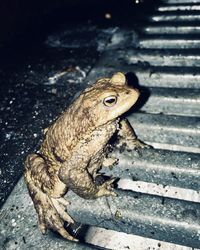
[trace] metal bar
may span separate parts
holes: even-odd
[[[200,119],[195,117],[173,116],[165,116],[161,114],[148,114],[136,113],[128,117],[130,122],[133,126],[136,132],[141,139],[148,142],[155,142],[160,143],[160,147],[162,148],[162,144],[166,144],[171,145],[177,145],[177,150],[179,145],[183,147],[187,147],[189,151],[193,151],[193,148],[196,148],[198,152],[200,148],[200,128],[199,130],[200,123]],[[181,148],[178,149],[181,150]]]
[[[146,34],[155,34],[159,35],[164,34],[199,34],[200,32],[200,26],[196,25],[188,25],[188,24],[184,26],[183,24],[179,25],[172,24],[174,25],[165,24],[155,23],[153,26],[152,24],[145,27],[141,28],[142,32]]]
[[[162,0],[163,3],[170,4],[187,4],[185,3],[191,4],[200,3],[200,0]]]
[[[154,49],[152,48],[159,49],[163,49],[161,48],[170,49],[178,49],[176,48],[183,49],[196,49],[200,47],[200,39],[196,38],[197,39],[192,39],[188,38],[188,39],[181,38],[177,38],[159,37],[154,38],[148,37],[140,39],[139,46],[142,48],[149,48]]]
[[[134,250],[134,249],[139,250],[149,249],[172,250],[199,250],[197,249],[196,249],[184,246],[157,240],[146,238],[139,236],[118,232],[101,228],[91,227],[91,229],[89,230],[87,239],[93,244],[108,248],[108,249],[123,250],[129,249]],[[120,244],[120,239],[123,239],[124,244]]]
[[[114,73],[118,71],[127,72],[131,72],[135,73],[141,86],[155,87],[178,88],[194,88],[199,89],[200,73],[198,68],[170,67],[154,67],[147,64],[137,66],[120,63],[114,66],[108,65],[111,62],[105,62],[104,66],[98,65],[91,70],[87,79],[88,83],[93,83],[95,79],[102,78],[100,77],[110,76]]]
[[[163,13],[161,14],[155,14],[147,18],[151,22],[158,22],[163,21],[167,22],[169,21],[178,22],[182,21],[180,22],[189,22],[194,21],[192,22],[199,21],[200,21],[200,15],[196,14],[178,14],[180,15],[172,14],[167,14],[163,15]]]
[[[94,225],[127,233],[130,233],[147,237],[166,241],[193,247],[199,247],[200,213],[200,204],[196,203],[186,202],[167,198],[163,201],[161,197],[147,195],[126,191],[117,190],[118,196],[114,198],[110,197],[106,198],[105,197],[94,200],[84,200],[75,195],[72,192],[68,194],[68,198],[72,203],[68,211],[76,220],[82,223],[89,223],[90,225]]]
[[[134,152],[135,151],[129,152],[124,149],[122,153],[120,150],[115,150],[113,154],[119,160],[119,164],[111,169],[105,168],[102,170],[108,175],[113,175],[117,177],[128,179],[135,181],[142,181],[170,186],[185,188],[196,190],[200,190],[200,167],[199,154],[176,152],[164,150],[148,149],[142,149],[140,153]]]
[[[180,5],[162,5],[157,8],[157,10],[161,12],[170,11],[199,11],[200,9],[200,5],[195,5],[187,4],[189,5],[184,4],[186,5],[182,5],[178,4]]]
[[[148,113],[153,113],[158,114],[160,113],[170,115],[189,116],[200,117],[200,91],[197,89],[190,89],[190,92],[186,89],[164,88],[149,88],[150,95],[147,102],[139,109]],[[141,92],[141,96],[145,95],[145,91]]]
[[[185,50],[177,49],[173,50],[157,49],[127,49],[126,52],[124,50],[120,50],[116,51],[114,61],[115,65],[120,63],[129,64],[148,64],[154,66],[169,66],[167,67],[173,66],[177,67],[179,66],[184,67],[189,66],[189,67],[193,66],[196,67],[200,66],[200,54],[199,50],[191,50],[189,49]],[[114,54],[108,51],[104,54],[104,56],[101,60],[101,62],[106,61],[104,60],[110,61]]]

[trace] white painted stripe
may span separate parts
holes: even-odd
[[[190,20],[194,21],[195,20],[200,20],[200,15],[157,15],[153,16],[150,18],[154,21],[165,21],[180,20],[190,21]]]
[[[200,10],[200,5],[192,5],[194,6],[190,5],[176,5],[174,6],[162,6],[158,7],[158,10],[162,12],[163,11],[175,11],[179,10],[183,11],[187,11]]]
[[[196,202],[200,202],[200,193],[197,191],[191,189],[187,189],[170,186],[164,186],[160,184],[150,183],[139,181],[133,181],[129,179],[120,179],[118,183],[119,188],[126,190],[131,190],[137,192],[160,196],[165,197],[172,198],[189,201]]]
[[[198,250],[200,249],[196,249],[179,245],[162,241],[154,240],[155,239],[145,238],[140,236],[132,235],[114,231],[112,230],[107,230],[103,228],[94,227],[90,227],[87,233],[86,238],[86,242],[102,247],[107,249],[118,250],[128,250],[126,249],[135,250],[148,250],[146,249],[153,250]]]
[[[154,142],[150,142],[146,141],[146,143],[152,146],[154,147],[152,148],[158,149],[162,149],[174,151],[189,152],[196,153],[200,153],[200,148],[194,147],[186,146],[171,144],[158,143]]]
[[[170,4],[187,4],[185,3],[190,4],[200,3],[200,0],[162,0],[163,3]]]
[[[187,33],[195,34],[200,32],[200,27],[198,26],[173,26],[161,25],[159,26],[148,26],[143,28],[143,30],[145,33],[152,34],[158,33],[161,34],[189,34]]]

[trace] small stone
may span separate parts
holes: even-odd
[[[121,219],[122,217],[122,215],[120,211],[118,209],[115,213],[115,218],[117,219]]]

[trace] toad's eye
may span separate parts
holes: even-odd
[[[103,101],[103,104],[108,107],[111,107],[115,105],[117,101],[117,97],[113,95],[111,96],[106,97]]]

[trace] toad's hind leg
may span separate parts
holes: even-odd
[[[69,240],[78,241],[66,231],[64,227],[64,220],[70,223],[74,222],[72,218],[66,213],[64,207],[68,203],[62,198],[53,198],[42,190],[42,179],[47,181],[50,186],[51,181],[46,168],[46,164],[43,159],[43,158],[36,154],[32,154],[27,157],[25,164],[25,175],[24,173],[26,184],[27,182],[28,189],[38,215],[39,225],[41,230],[44,234],[48,228],[58,232],[60,235]]]

